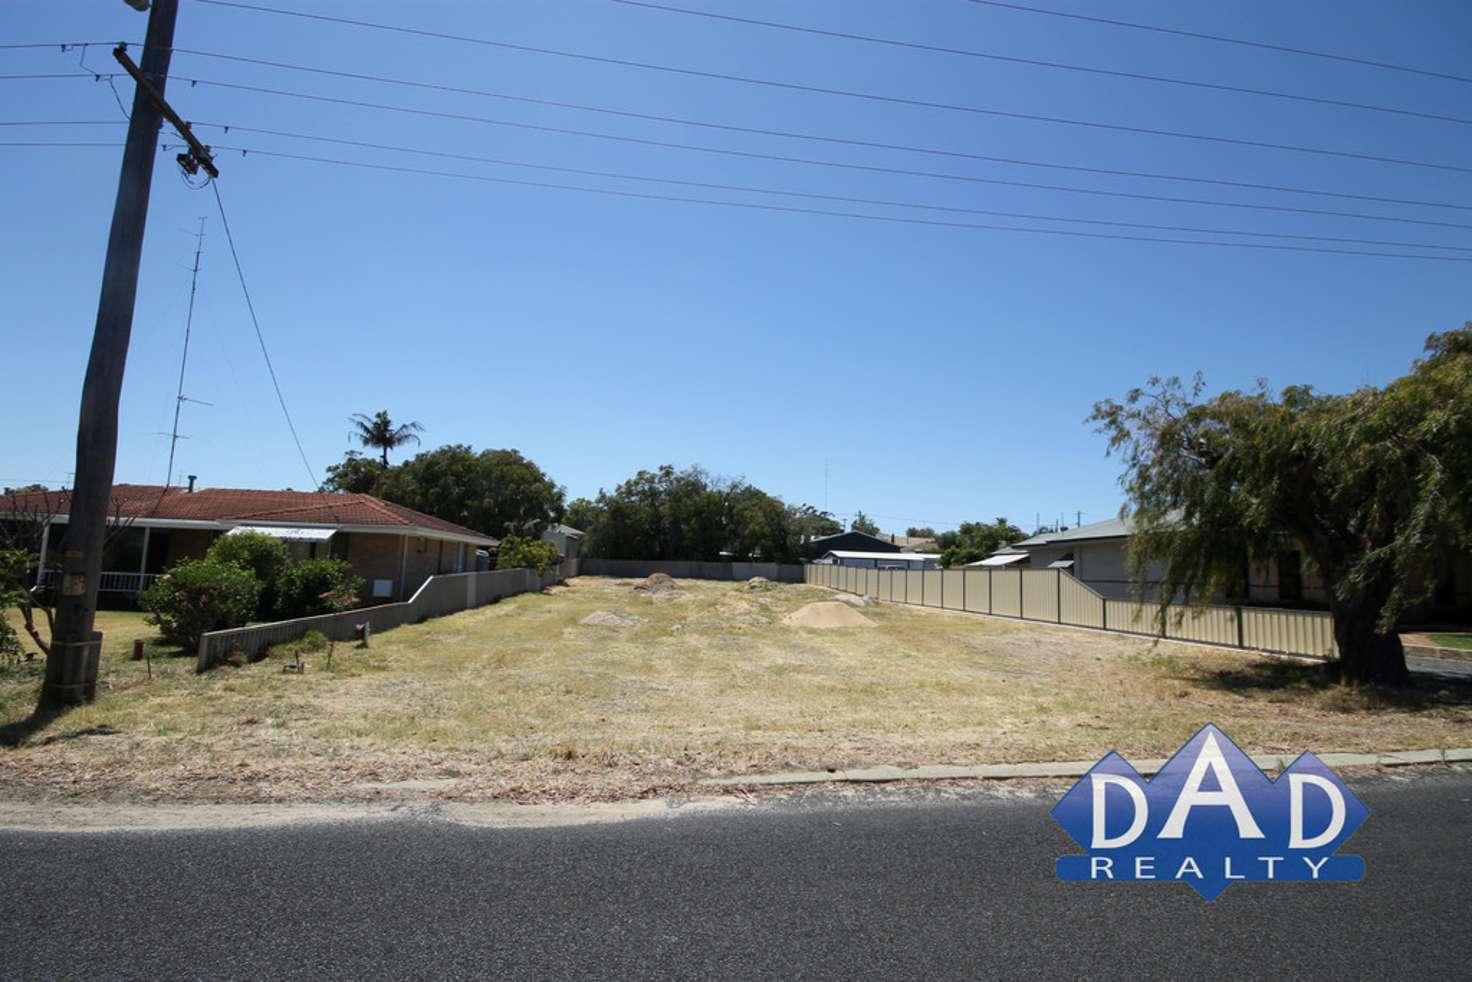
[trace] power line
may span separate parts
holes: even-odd
[[[1110,69],[1021,57],[827,29],[823,29],[649,2],[645,0],[611,0],[615,3],[664,12],[832,38],[1037,67],[1184,86],[1202,89],[1265,97],[1468,125],[1472,125],[1472,119],[1442,114],[1264,89]]]
[[[1103,130],[1301,153],[1472,174],[1472,167],[1354,152],[1221,136],[1018,112],[768,79],[552,49],[299,11],[286,10],[230,0],[197,0],[201,3],[423,37],[489,46],[496,48],[692,77],[741,83],[789,91],[797,91],[887,104]]]
[[[61,126],[74,125],[78,126],[99,125],[107,125],[111,126],[122,125],[127,120],[15,120],[13,121],[0,121],[0,126]]]
[[[320,482],[315,471],[308,461],[290,414],[270,358],[247,285],[232,233],[218,188],[218,181],[212,180],[210,185],[214,193],[223,228],[249,313],[277,398],[302,461],[309,474],[309,487],[316,487]]]
[[[117,72],[93,72],[87,69],[87,75],[75,72],[57,73],[5,74],[0,75],[0,81],[69,79],[78,80],[86,79],[94,81],[110,80],[124,74]]]
[[[41,148],[54,147],[58,148],[69,147],[77,148],[88,147],[100,148],[105,147],[119,148],[125,145],[120,142],[95,142],[41,141],[13,141],[0,142],[0,146],[18,148]]]
[[[126,120],[131,120],[131,116],[112,78],[108,76],[105,80],[113,97],[122,117]],[[79,68],[88,73],[93,75],[95,81],[104,81],[101,75],[85,64],[89,45],[83,44],[80,48],[78,63]]]
[[[1472,252],[1472,247],[1312,235],[1155,224],[1006,211],[818,193],[661,177],[536,163],[455,152],[394,145],[272,129],[195,121],[193,126],[214,128],[378,150],[555,172],[704,189],[794,197],[836,202],[1035,220],[1211,235],[1234,235],[1420,249]]]
[[[115,41],[57,42],[44,42],[10,43],[0,44],[0,49],[8,50],[27,49],[44,49],[57,48],[63,52],[71,48],[84,47],[96,45],[113,45],[121,43],[129,43],[139,47],[138,42],[120,42]]]
[[[372,110],[599,139],[639,145],[754,159],[867,172],[1139,200],[1143,200],[1391,222],[1459,229],[1472,229],[1472,225],[1432,220],[1280,205],[1271,205],[1087,188],[836,161],[739,150],[611,134],[595,131],[520,122],[467,114],[408,107],[244,84],[195,78],[183,78],[194,84],[286,97]]]
[[[1179,29],[1069,12],[1040,8],[996,0],[969,0],[973,3],[1031,14],[1071,19],[1151,32],[1192,38],[1337,61],[1472,84],[1472,78],[1448,73],[1333,53],[1252,40]]]
[[[218,150],[236,151],[245,154],[417,175],[444,177],[488,183],[585,193],[625,198],[842,218],[895,224],[1117,240],[1264,250],[1472,263],[1472,258],[1281,245],[1162,237],[974,223],[968,223],[745,202],[738,202],[534,181],[320,157],[254,148],[217,146]]]
[[[504,93],[495,91],[404,79],[373,74],[331,69],[193,49],[175,48],[173,53],[237,62],[312,74],[493,99],[731,132],[811,141],[847,146],[899,151],[966,160],[1114,176],[1183,182],[1257,190],[1263,190],[1384,203],[1467,210],[1472,210],[1472,206],[1440,202],[1223,179],[1217,179],[1040,161],[902,144],[864,140],[803,132],[737,125],[692,118],[657,114]]]

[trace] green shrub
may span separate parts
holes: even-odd
[[[255,530],[244,530],[222,536],[211,545],[207,554],[209,559],[237,565],[250,570],[261,585],[258,607],[253,616],[267,617],[275,607],[278,581],[289,564],[289,554],[286,544],[280,540]]]
[[[208,558],[221,562],[232,562],[251,571],[261,583],[261,612],[268,615],[275,603],[275,586],[291,560],[286,544],[276,537],[251,529],[223,535],[209,546]]]
[[[497,555],[497,569],[526,568],[534,569],[540,576],[559,562],[560,554],[554,544],[540,540],[512,535],[504,538],[498,546]]]
[[[190,650],[197,649],[201,633],[241,626],[250,620],[257,608],[261,585],[252,572],[241,566],[210,559],[180,561],[139,595],[139,605],[150,614],[148,621],[158,626],[166,642]]]
[[[327,650],[329,646],[329,640],[325,634],[314,629],[306,632],[299,638],[270,647],[263,657],[278,659],[293,659],[299,655],[315,653]]]
[[[282,620],[335,612],[356,607],[365,583],[362,579],[353,575],[350,564],[345,560],[333,558],[304,559],[289,565],[279,579],[277,587],[276,616]]]

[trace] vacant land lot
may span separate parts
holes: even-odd
[[[963,763],[1094,758],[1114,747],[1129,756],[1164,756],[1207,720],[1218,723],[1250,752],[1351,751],[1466,745],[1472,728],[1472,691],[1429,687],[1397,695],[1324,684],[1313,669],[1247,654],[884,604],[862,610],[875,626],[823,630],[783,624],[782,617],[833,593],[798,584],[751,592],[741,583],[683,582],[674,594],[650,596],[617,579],[581,578],[565,587],[379,635],[367,651],[339,644],[329,667],[325,653],[306,653],[303,674],[283,672],[288,654],[195,677],[189,658],[155,658],[151,666],[125,660],[132,638],[148,631],[136,615],[111,615],[100,699],[37,730],[25,723],[39,680],[39,666],[8,667],[0,677],[0,724],[13,747],[0,747],[0,795],[114,794],[208,799],[355,798],[410,794],[466,798],[624,797],[687,787],[705,776],[878,764]]]

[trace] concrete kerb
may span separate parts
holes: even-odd
[[[956,765],[935,765],[907,768],[884,766],[845,770],[795,772],[710,778],[701,781],[700,785],[714,787],[768,786],[834,783],[880,783],[901,781],[996,780],[1035,778],[1076,778],[1084,776],[1097,761],[1065,761],[1014,764]],[[1472,762],[1472,748],[1400,751],[1381,753],[1325,753],[1316,755],[1327,767],[1381,767]],[[1299,755],[1251,755],[1253,762],[1264,770],[1282,770]],[[1165,758],[1129,761],[1141,776],[1153,776],[1166,762]]]

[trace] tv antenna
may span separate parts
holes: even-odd
[[[166,487],[172,484],[174,459],[178,440],[182,438],[179,433],[180,414],[184,403],[189,402],[208,406],[213,404],[185,396],[183,392],[184,382],[197,288],[197,283],[204,233],[205,217],[201,217],[199,230],[196,236],[196,250],[191,277],[191,285],[186,322],[186,328],[179,377],[173,426],[170,435],[170,448],[168,466],[166,474]]]

